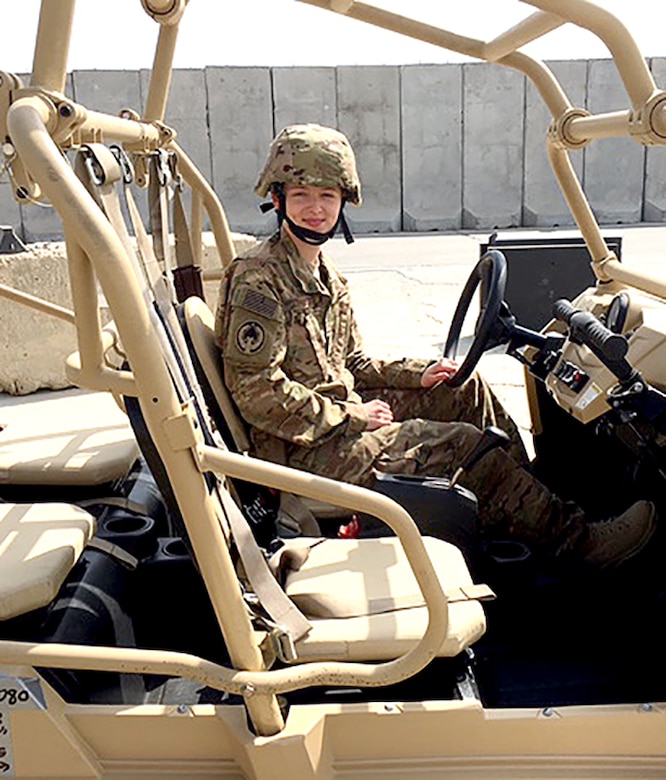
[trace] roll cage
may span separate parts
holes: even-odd
[[[447,603],[420,537],[409,515],[395,503],[367,491],[248,459],[205,442],[192,400],[178,396],[124,243],[66,162],[62,153],[95,144],[117,145],[134,159],[137,181],[146,176],[147,158],[160,150],[177,153],[182,176],[194,192],[193,233],[200,230],[203,210],[210,221],[223,267],[234,255],[229,227],[218,197],[177,142],[174,130],[163,123],[179,22],[187,0],[141,0],[145,9],[161,26],[144,115],[106,116],[76,103],[64,95],[69,36],[75,8],[74,0],[43,0],[30,85],[25,86],[12,74],[0,73],[0,134],[16,151],[11,163],[14,186],[21,197],[48,198],[62,216],[67,244],[74,306],[73,314],[4,288],[0,294],[77,323],[79,355],[69,366],[69,375],[78,386],[138,398],[145,421],[165,466],[200,569],[231,656],[231,669],[194,658],[141,649],[0,642],[0,662],[4,665],[47,666],[187,675],[243,696],[257,733],[267,736],[285,728],[276,693],[310,685],[381,685],[412,675],[433,657],[447,626]],[[254,637],[229,554],[216,499],[206,485],[206,472],[255,482],[376,515],[389,524],[401,540],[429,609],[428,629],[418,646],[400,659],[376,665],[327,661],[269,671]],[[306,3],[524,73],[533,82],[553,116],[546,141],[550,163],[589,250],[598,283],[630,286],[659,298],[666,298],[666,280],[620,264],[607,245],[569,158],[595,139],[626,136],[644,145],[666,145],[666,92],[658,89],[629,32],[610,13],[586,0],[526,0],[536,11],[522,22],[489,41],[473,40],[355,0],[300,0]],[[521,47],[568,22],[586,28],[606,42],[627,91],[628,109],[595,116],[571,103],[548,67],[520,51]],[[103,330],[96,305],[99,282],[114,318],[117,332]],[[115,343],[130,364],[120,369],[110,365],[106,354]]]

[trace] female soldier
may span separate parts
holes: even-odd
[[[344,204],[361,205],[361,193],[353,152],[345,135],[333,129],[310,124],[286,127],[274,140],[254,191],[262,198],[269,194],[278,216],[279,231],[228,267],[223,280],[216,319],[216,336],[222,353],[226,384],[248,426],[256,456],[335,479],[372,487],[376,471],[427,476],[450,474],[478,440],[484,427],[495,424],[510,434],[509,452],[496,450],[481,461],[462,481],[478,496],[480,521],[485,532],[513,535],[549,553],[568,556],[596,568],[619,564],[643,548],[655,530],[654,507],[649,502],[639,501],[616,519],[587,524],[582,509],[553,495],[526,470],[527,458],[517,428],[481,376],[475,375],[455,390],[444,381],[456,371],[456,365],[447,359],[382,361],[365,355],[356,325],[346,282],[320,249],[340,226],[348,240],[352,240],[344,216]]]

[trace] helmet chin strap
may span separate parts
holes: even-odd
[[[339,226],[347,244],[353,243],[354,239],[343,212],[345,200],[343,199],[337,221],[331,230],[325,233],[314,231],[297,225],[286,213],[286,198],[283,187],[277,191],[278,200],[277,215],[279,228],[285,220],[293,235],[304,242],[311,245],[317,246],[321,245],[334,236]],[[264,213],[275,207],[273,203],[265,203],[259,206]]]
[[[310,245],[318,246],[323,244],[335,234],[338,222],[328,233],[322,233],[305,228],[298,225],[288,216],[278,211],[278,220],[280,224],[284,220],[288,225],[293,235],[297,238]]]

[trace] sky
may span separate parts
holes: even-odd
[[[437,63],[462,61],[462,56],[292,0],[190,0],[182,22],[174,66],[181,68],[202,68],[209,65],[259,65],[266,66]],[[150,67],[158,26],[144,13],[139,0],[78,0],[69,60],[69,69],[133,69]],[[374,0],[375,4],[461,34],[487,40],[536,10],[516,0]],[[0,0],[3,34],[0,38],[0,70],[21,73],[30,71],[40,0]],[[645,56],[666,56],[666,0],[596,0],[598,4],[616,14],[631,31]],[[542,59],[585,59],[609,56],[605,46],[589,33],[568,25],[524,49],[527,53]],[[112,9],[107,19],[101,20],[101,8]]]

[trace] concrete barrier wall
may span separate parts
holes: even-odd
[[[356,151],[363,183],[364,205],[360,210],[349,208],[349,221],[356,232],[491,230],[512,227],[549,227],[573,224],[547,161],[544,140],[550,118],[535,89],[518,72],[482,63],[451,65],[361,66],[295,68],[223,67],[175,71],[166,121],[178,129],[181,144],[210,180],[224,203],[233,230],[258,234],[268,233],[275,224],[274,214],[262,215],[252,189],[274,133],[289,123],[311,121],[337,126],[349,135]],[[661,222],[666,219],[666,150],[642,147],[626,138],[598,142],[571,157],[602,224]],[[86,106],[116,114],[125,106],[141,111],[148,91],[148,71],[74,71],[68,80],[67,93]],[[573,104],[596,112],[626,109],[628,100],[610,59],[551,63]],[[8,182],[0,182],[0,224],[10,224],[27,241],[60,238],[62,233],[57,215],[47,208],[16,206]],[[659,85],[666,83],[666,59],[655,59],[650,63]]]
[[[41,389],[61,389],[71,385],[65,374],[65,359],[78,348],[76,329],[72,324],[37,311],[17,302],[0,298],[0,393],[22,395]],[[72,308],[66,249],[63,241],[31,244],[24,253],[0,255],[0,283],[68,309]],[[219,260],[212,233],[205,233],[203,237],[202,265],[204,269],[219,269]],[[257,240],[252,236],[234,234],[232,237],[237,254],[246,253]],[[215,305],[219,281],[210,280],[204,283],[205,298],[211,307]],[[108,309],[102,308],[103,323],[108,322]]]

